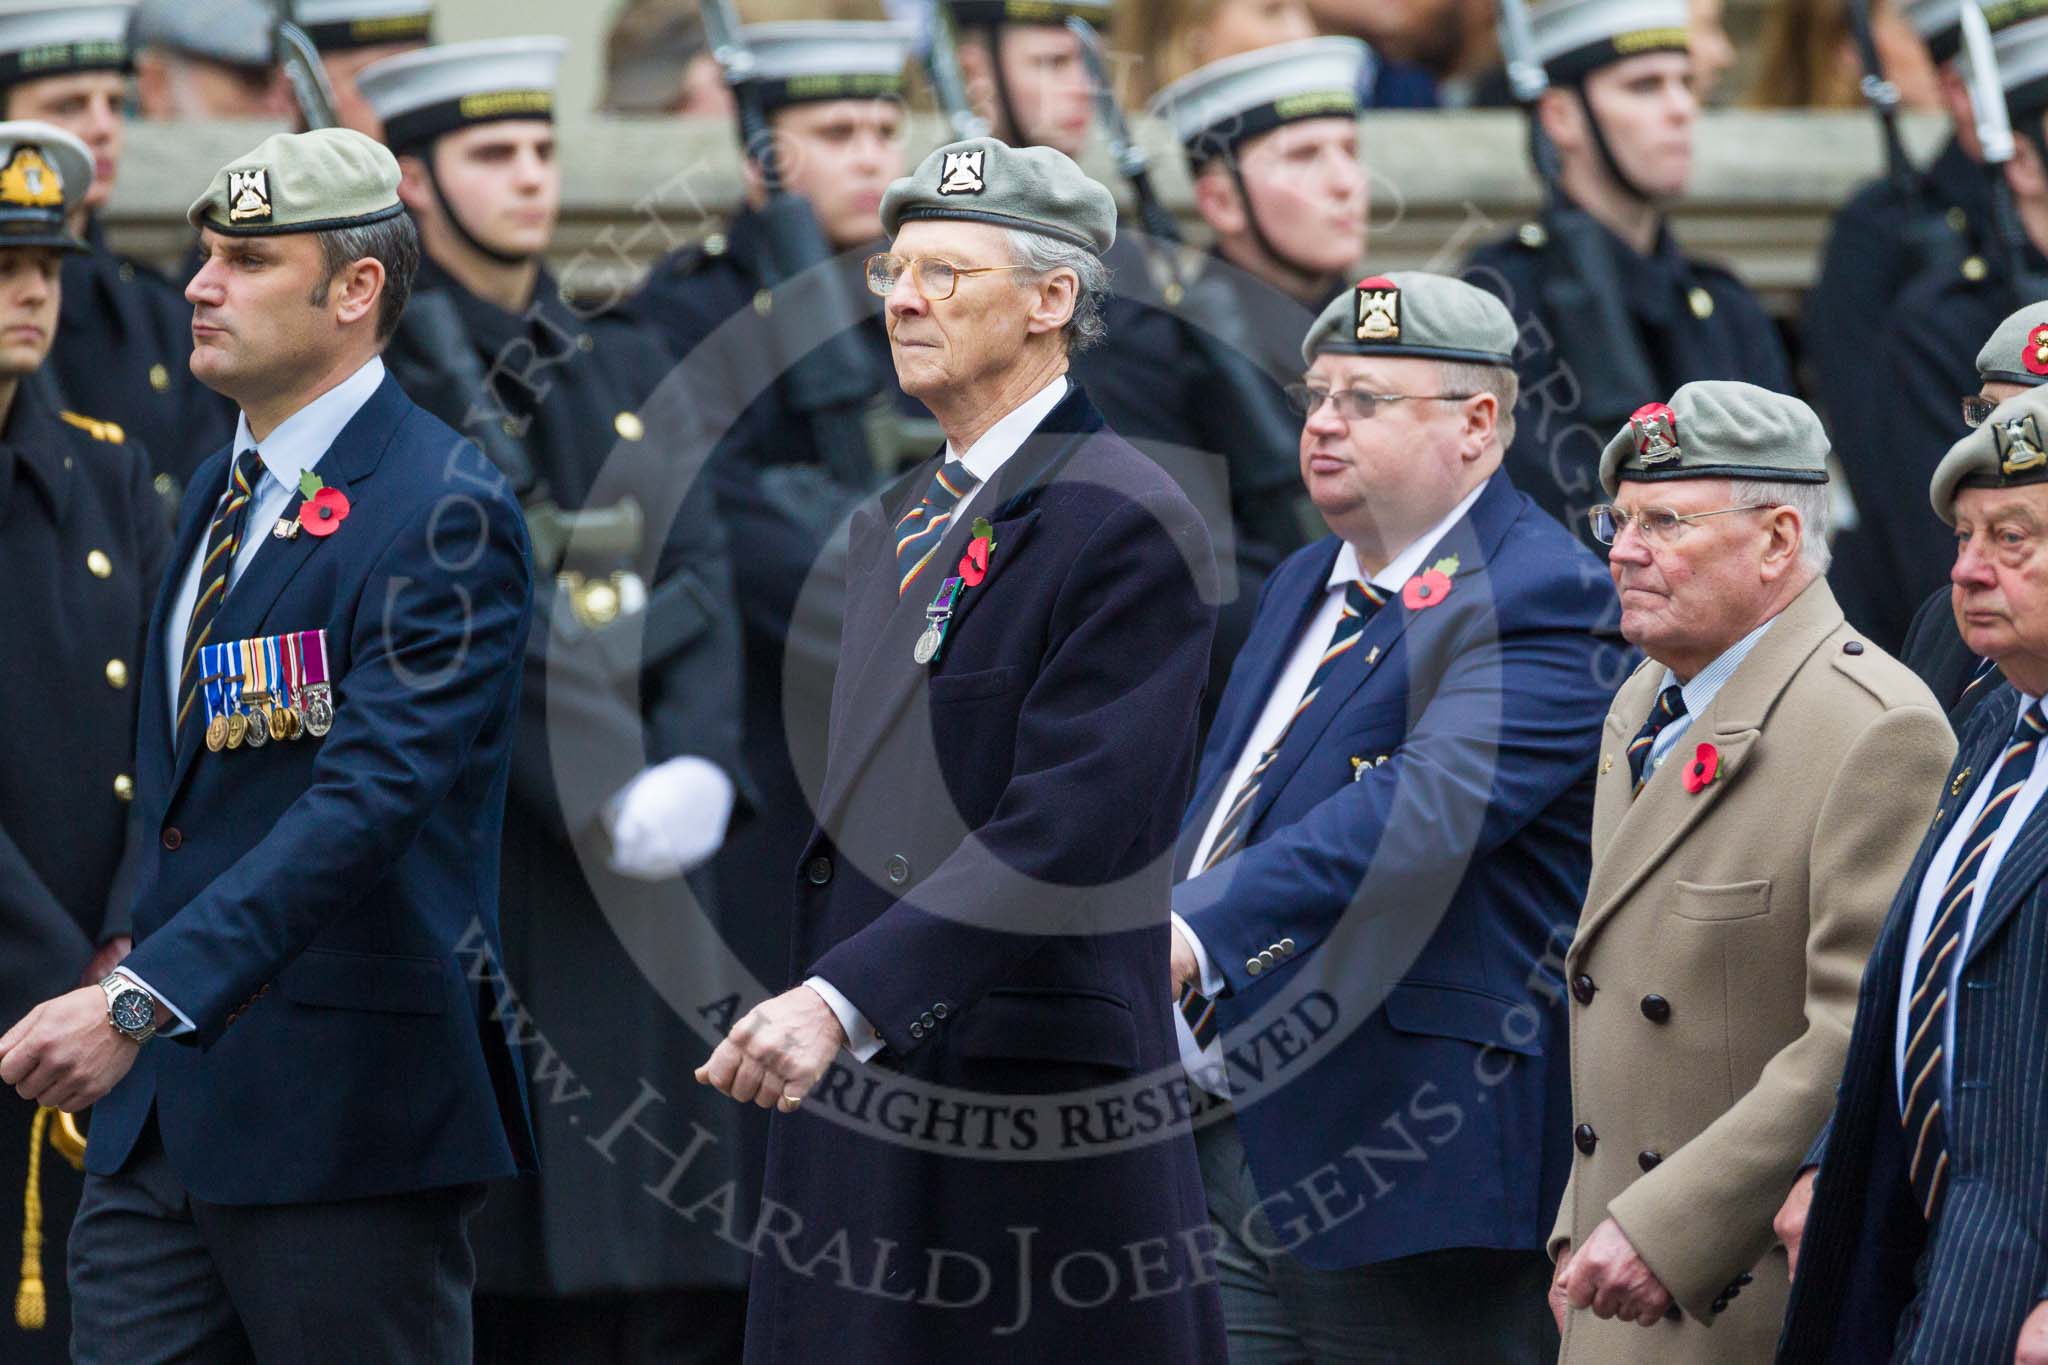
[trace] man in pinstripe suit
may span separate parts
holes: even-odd
[[[1778,1359],[1786,1365],[1833,1362],[1969,1365],[2048,1362],[2048,980],[2048,761],[2039,761],[2048,721],[2048,392],[2033,390],[2000,404],[1988,421],[1951,449],[1934,474],[1934,510],[1955,528],[1957,556],[1951,575],[1956,614],[1971,651],[1996,661],[2007,682],[1982,703],[1968,725],[1940,806],[1899,892],[1862,985],[1857,1022],[1834,1113],[1801,1175],[1776,1222],[1797,1274]]]

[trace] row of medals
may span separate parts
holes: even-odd
[[[274,739],[282,742],[300,739],[305,733],[323,737],[332,725],[332,703],[320,695],[308,696],[303,688],[292,697],[293,705],[277,706],[268,694],[258,693],[244,698],[244,712],[214,716],[204,735],[208,750],[215,752],[242,747],[245,743],[255,749]]]

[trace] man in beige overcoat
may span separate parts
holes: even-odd
[[[1700,381],[1638,411],[1602,454],[1601,481],[1614,502],[1592,513],[1621,601],[1623,634],[1650,657],[1622,687],[1605,722],[1595,803],[1591,884],[1565,971],[1569,992],[1575,1162],[1549,1245],[1559,1268],[1552,1294],[1566,1361],[1748,1364],[1771,1359],[1789,1289],[1785,1256],[1770,1220],[1833,1103],[1866,956],[1934,805],[1955,746],[1942,713],[1920,680],[1847,626],[1826,583],[1827,441],[1817,417],[1798,400],[1733,381]]]

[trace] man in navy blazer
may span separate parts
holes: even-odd
[[[1204,1087],[1226,1099],[1198,1130],[1234,1360],[1550,1360],[1558,1338],[1540,1303],[1549,1267],[1541,1248],[1565,1178],[1570,1130],[1558,967],[1587,881],[1593,767],[1603,715],[1623,665],[1612,635],[1613,597],[1601,565],[1500,472],[1516,395],[1513,319],[1492,296],[1449,277],[1404,271],[1361,281],[1326,308],[1303,343],[1301,476],[1334,535],[1293,554],[1270,579],[1210,737],[1178,848],[1173,977],[1185,994],[1183,1050]]]
[[[1048,1361],[1079,1348],[1088,1359],[1221,1365],[1223,1329],[1187,1112],[1173,1113],[1172,1003],[1157,966],[1167,953],[1170,853],[1197,752],[1197,715],[1214,626],[1215,566],[1200,516],[1161,470],[1110,431],[1067,371],[1070,350],[1097,337],[1114,201],[1060,152],[977,139],[943,147],[888,191],[882,211],[892,250],[869,263],[902,385],[938,416],[948,448],[858,510],[850,530],[847,605],[817,821],[795,879],[794,988],[749,1010],[698,1075],[733,1098],[772,1107],[765,1201],[744,1240],[755,1252],[746,1347],[749,1362]]]
[[[389,152],[359,134],[337,130],[274,137],[222,170],[191,213],[206,259],[191,285],[196,374],[242,407],[238,437],[195,475],[151,626],[140,685],[132,955],[104,982],[43,1003],[0,1039],[0,1080],[67,1111],[95,1105],[71,1265],[76,1360],[468,1360],[471,1264],[465,1226],[487,1180],[531,1165],[519,1067],[471,972],[497,949],[497,856],[531,584],[521,513],[471,446],[405,398],[377,356],[403,309],[419,251]]]
[[[1832,1114],[1775,1222],[1795,1274],[1777,1359],[1785,1365],[2042,1365],[2048,1354],[2048,1092],[2042,1084],[2048,1024],[2048,762],[2040,762],[2048,672],[2048,389],[2029,389],[2002,402],[1937,465],[1930,492],[1935,511],[1955,532],[1957,552],[1951,575],[1954,612],[1969,651],[1995,662],[2003,678],[1971,714],[1935,814],[1864,971],[1854,1031]]]

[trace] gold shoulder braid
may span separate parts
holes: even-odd
[[[46,1327],[47,1307],[41,1252],[44,1244],[41,1180],[42,1143],[47,1132],[51,1146],[73,1166],[82,1169],[85,1140],[71,1114],[40,1106],[32,1120],[24,1208],[20,1282],[14,1309],[17,1326],[30,1332]],[[57,1122],[54,1130],[49,1127],[53,1114]]]

